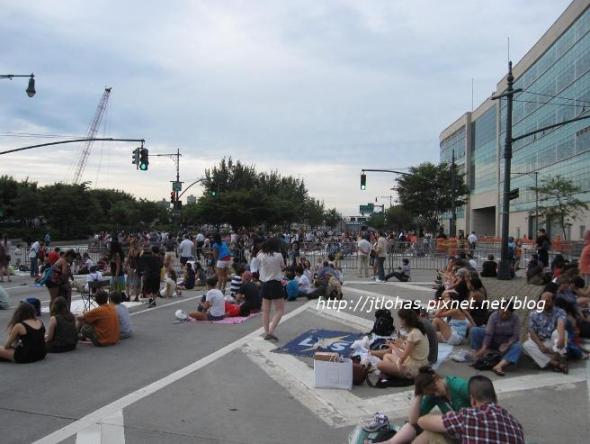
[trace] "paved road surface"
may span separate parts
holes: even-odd
[[[173,323],[175,309],[193,309],[202,291],[186,291],[181,298],[162,301],[152,310],[143,305],[131,308],[136,335],[114,347],[100,348],[81,344],[75,352],[48,356],[45,361],[30,365],[0,364],[0,430],[2,443],[52,442],[85,443],[309,443],[313,442],[342,443],[360,418],[378,409],[403,422],[412,393],[407,389],[375,389],[365,386],[348,391],[314,389],[312,363],[308,360],[271,352],[273,345],[260,338],[260,319],[256,317],[240,325],[222,325],[206,323]],[[574,363],[568,376],[536,370],[527,358],[504,378],[493,377],[502,403],[512,411],[524,425],[527,438],[536,443],[583,442],[590,432],[587,363]],[[318,309],[317,302],[299,301],[287,304],[288,312],[277,333],[281,344],[312,328],[354,331],[366,331],[372,322],[370,313]],[[344,296],[355,307],[359,298],[381,297],[428,300],[432,294],[429,283],[433,273],[417,272],[412,283],[377,284],[349,277]],[[38,297],[47,304],[46,289],[32,288],[28,277],[18,277],[11,283],[4,283],[14,304],[28,296]],[[442,373],[468,376],[474,372],[468,366],[446,361],[441,368]],[[0,311],[0,326],[6,326],[11,312]],[[1,341],[7,334],[2,328]]]

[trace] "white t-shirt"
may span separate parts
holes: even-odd
[[[371,248],[371,244],[368,240],[364,239],[362,239],[357,242],[358,250],[359,254],[364,256],[369,255],[372,247]]]
[[[219,317],[225,315],[225,301],[223,293],[218,289],[212,289],[207,292],[206,297],[206,301],[212,304],[208,311],[211,316]]]
[[[477,236],[473,233],[468,236],[468,242],[472,244],[477,242],[478,240]]]
[[[191,257],[192,255],[192,250],[194,245],[192,241],[189,239],[185,239],[180,243],[179,248],[181,255],[181,257]]]
[[[311,284],[308,278],[305,274],[300,275],[302,276],[296,276],[295,278],[298,283],[298,285],[299,289],[302,293],[307,294],[311,292]]]
[[[273,280],[281,281],[283,277],[282,271],[284,264],[283,256],[279,253],[265,254],[267,253],[260,252],[257,256],[259,263],[259,280],[262,282],[267,282]]]
[[[250,262],[250,272],[253,273],[257,272],[259,271],[260,263],[258,257],[253,257]]]

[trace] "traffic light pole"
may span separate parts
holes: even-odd
[[[0,155],[23,151],[43,147],[55,145],[72,143],[94,141],[117,142],[140,142],[142,148],[145,142],[145,139],[130,139],[108,138],[83,138],[81,139],[76,139],[46,143],[28,146],[2,151],[0,151]]]
[[[177,184],[172,191],[175,193],[175,198],[173,204],[174,208],[177,208],[180,196],[179,191],[180,193],[179,186],[184,182],[180,182],[180,176],[179,172],[180,158],[182,155],[178,148],[176,153],[171,153],[153,154],[150,156],[159,157],[167,157],[172,158],[175,163],[176,167],[176,182],[173,183]]]

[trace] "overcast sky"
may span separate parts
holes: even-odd
[[[66,1],[0,1],[0,74],[36,73],[37,95],[31,99],[25,95],[26,79],[0,80],[0,149],[42,143],[45,139],[4,136],[11,132],[85,136],[105,86],[112,87],[111,99],[99,137],[145,138],[151,153],[182,150],[181,180],[192,181],[226,155],[265,170],[274,169],[304,178],[311,195],[349,215],[357,214],[358,205],[389,194],[394,177],[386,174],[370,174],[367,192],[359,191],[359,176],[361,168],[401,168],[427,161],[438,162],[438,138],[441,131],[471,107],[471,78],[474,82],[475,107],[492,93],[507,67],[507,35],[511,42],[510,56],[516,63],[568,6],[569,0],[383,0],[270,0]],[[99,187],[116,187],[150,199],[168,198],[175,165],[165,158],[151,160],[149,173],[136,171],[130,162],[134,144],[109,144],[96,142],[83,177]],[[0,157],[0,173],[45,183],[70,180],[82,147],[72,144]]]

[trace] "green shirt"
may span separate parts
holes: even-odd
[[[466,408],[471,406],[470,402],[470,398],[468,390],[468,380],[463,378],[452,376],[447,376],[445,379],[450,397],[450,402],[446,399],[442,397],[427,395],[422,397],[420,408],[420,416],[427,414],[436,406],[437,406],[443,414],[451,410],[458,411],[462,408]]]

